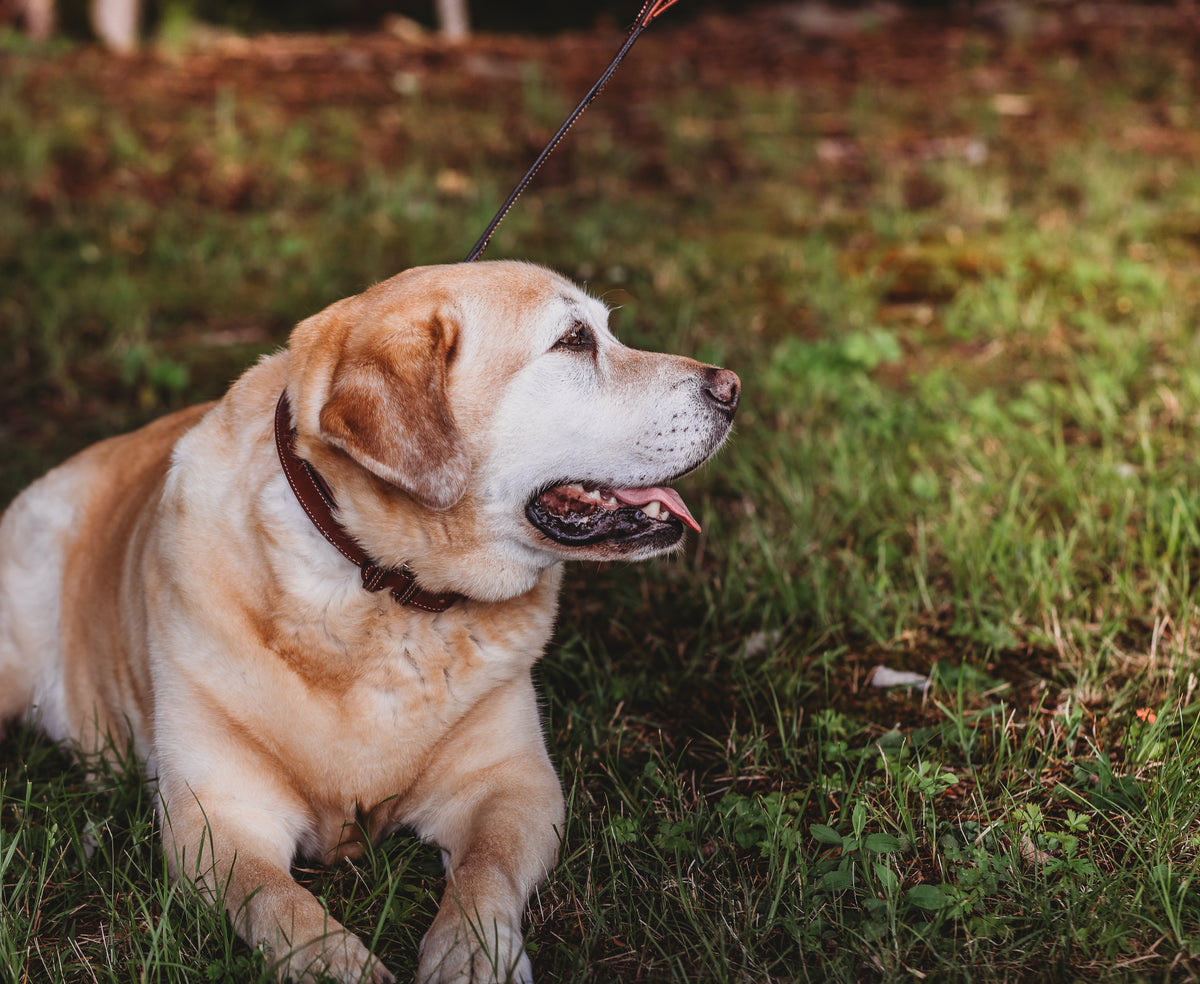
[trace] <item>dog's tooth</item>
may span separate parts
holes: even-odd
[[[641,508],[641,511],[650,518],[656,520],[660,519],[662,508],[660,503],[656,500],[648,503]]]

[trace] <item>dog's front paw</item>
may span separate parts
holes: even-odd
[[[441,912],[421,943],[417,984],[533,984],[532,969],[524,948],[519,927],[495,919],[489,922],[462,917],[457,913]]]
[[[293,949],[279,958],[275,966],[281,981],[291,980],[296,984],[314,984],[318,981],[335,981],[341,984],[395,984],[396,979],[356,936],[343,930],[331,933],[320,939]]]

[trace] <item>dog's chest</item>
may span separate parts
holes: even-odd
[[[524,673],[540,653],[544,640],[495,638],[469,623],[438,631],[406,633],[384,638],[364,650],[368,653],[347,693],[342,711],[359,715],[373,731],[397,735],[408,745],[423,735],[435,735],[470,711],[488,692]]]
[[[400,793],[416,777],[431,749],[499,688],[528,677],[529,670],[544,648],[549,628],[523,620],[494,623],[465,612],[429,617],[390,618],[387,610],[355,631],[319,641],[306,633],[280,642],[273,648],[288,672],[274,677],[292,710],[285,719],[268,720],[273,742],[292,750],[308,762],[302,772],[312,778],[315,799],[367,803]]]

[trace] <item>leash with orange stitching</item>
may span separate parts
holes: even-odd
[[[476,261],[483,253],[496,229],[525,188],[576,121],[602,90],[644,29],[659,16],[680,0],[646,0],[623,45],[601,76],[551,139],[533,164],[518,183],[497,212],[466,258],[466,262]]]

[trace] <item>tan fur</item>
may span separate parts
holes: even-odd
[[[677,394],[712,371],[682,358],[631,353],[608,335],[602,308],[567,282],[533,266],[501,263],[413,270],[335,305],[297,326],[289,348],[248,371],[217,404],[192,408],[84,451],[24,491],[0,521],[0,720],[27,712],[53,738],[93,749],[131,744],[156,779],[171,870],[224,904],[245,940],[270,947],[283,977],[386,981],[392,977],[288,872],[295,857],[350,858],[403,823],[439,845],[447,856],[447,894],[422,946],[420,981],[530,980],[519,931],[523,905],[556,858],[564,802],[543,741],[530,671],[551,634],[563,559],[612,557],[614,547],[562,548],[527,524],[522,505],[541,485],[590,475],[556,475],[579,455],[570,442],[595,440],[602,473],[653,469],[635,454],[624,464],[622,429],[661,436],[662,422],[608,420],[637,394],[647,416],[696,407],[708,444],[679,449],[656,483],[704,460],[729,428]],[[361,588],[357,571],[309,524],[282,475],[272,436],[273,409],[285,387],[294,410],[298,449],[333,487],[342,524],[377,561],[410,565],[427,589],[466,596],[442,615],[416,611]],[[601,342],[592,358],[555,351],[555,339],[580,320],[591,324]]]

